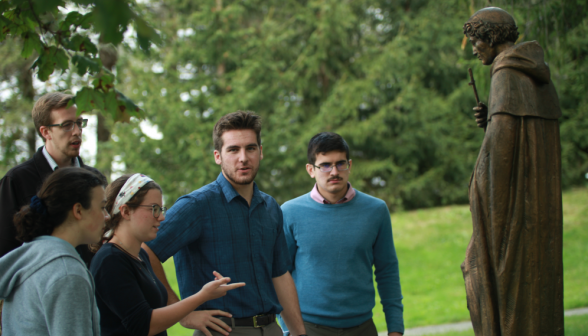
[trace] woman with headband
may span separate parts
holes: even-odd
[[[99,314],[94,293],[95,287],[91,274],[75,249],[79,244],[94,244],[100,241],[108,214],[105,210],[105,197],[104,186],[98,176],[83,168],[59,168],[52,173],[43,184],[38,194],[32,197],[30,205],[24,206],[13,218],[19,240],[25,244],[0,258],[0,299],[5,299],[2,315],[2,331],[6,335],[100,335]]]
[[[148,254],[141,248],[141,243],[152,240],[156,237],[160,223],[165,217],[166,208],[162,206],[162,191],[158,184],[145,175],[136,174],[119,177],[107,189],[107,208],[112,215],[105,228],[104,239],[91,264],[91,270],[96,283],[96,297],[101,316],[100,324],[103,335],[167,335],[166,330],[206,301],[225,295],[227,291],[245,285],[241,283],[227,285],[229,278],[224,278],[218,273],[214,274],[215,279],[203,287],[201,291],[172,305],[167,306],[167,291],[154,273],[149,262]]]

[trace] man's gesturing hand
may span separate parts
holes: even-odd
[[[475,115],[477,126],[481,128],[485,128],[487,125],[488,110],[487,106],[483,103],[480,102],[478,106],[474,107],[473,109],[475,112],[474,116]]]
[[[229,332],[232,331],[231,327],[219,319],[213,316],[222,316],[231,317],[231,314],[220,310],[204,310],[200,311],[195,311],[189,314],[180,321],[180,323],[183,327],[191,329],[198,329],[203,333],[208,336],[213,336],[207,328],[214,330],[225,335],[229,335]]]

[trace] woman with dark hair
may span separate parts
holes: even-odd
[[[167,335],[166,330],[200,305],[209,300],[223,296],[229,290],[246,285],[242,283],[226,285],[230,280],[215,272],[215,280],[208,283],[197,293],[177,303],[167,306],[167,291],[154,273],[149,261],[149,255],[141,248],[141,244],[156,237],[160,222],[164,220],[166,208],[162,206],[162,191],[158,184],[144,174],[123,175],[112,183],[107,189],[107,208],[112,214],[104,229],[104,239],[101,243],[91,265],[91,270],[96,282],[96,294],[98,306],[101,313],[101,325],[102,335]]]
[[[25,244],[0,258],[0,299],[4,298],[3,319],[3,334],[10,335],[100,335],[99,314],[96,303],[94,282],[90,273],[74,247],[82,244],[94,244],[100,240],[108,214],[105,210],[105,198],[104,185],[96,175],[83,168],[59,168],[48,177],[37,194],[32,197],[30,205],[23,206],[14,218],[18,239]]]

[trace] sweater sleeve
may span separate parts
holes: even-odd
[[[283,228],[285,239],[290,257],[291,261],[291,264],[289,268],[290,273],[294,272],[296,259],[295,261],[297,249],[297,245],[294,231],[294,227],[291,216],[289,216],[289,209],[287,205],[286,206],[282,205],[283,219]]]
[[[5,176],[0,181],[0,257],[1,257],[21,245],[16,239],[16,230],[13,221],[13,217],[18,209],[18,197],[15,190],[14,182],[9,176]]]
[[[42,305],[48,329],[50,335],[93,335],[98,336],[97,329],[94,329],[93,321],[97,321],[95,306],[94,294],[91,285],[87,279],[77,274],[71,274],[60,278],[52,284],[42,297]]]
[[[134,335],[148,335],[152,313],[152,309],[146,299],[130,266],[127,262],[129,261],[119,255],[113,254],[104,257],[96,268],[92,267],[92,272],[94,276],[96,289],[96,295],[108,308],[112,312],[118,317],[129,334]]]
[[[397,332],[404,333],[403,310],[402,298],[399,274],[398,260],[394,246],[390,214],[385,204],[383,204],[381,210],[381,224],[378,236],[374,245],[374,260],[376,281],[387,324],[388,332]]]

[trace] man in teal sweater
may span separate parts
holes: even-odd
[[[307,173],[317,181],[312,191],[283,204],[284,230],[289,251],[293,262],[290,270],[298,291],[301,310],[308,336],[327,336],[335,335],[356,336],[376,336],[377,332],[372,319],[372,310],[375,304],[372,269],[374,265],[377,285],[386,319],[389,336],[401,336],[404,332],[402,297],[399,278],[398,262],[393,241],[390,214],[385,202],[354,189],[348,181],[352,165],[349,155],[349,147],[340,135],[328,131],[316,135],[309,141]]]

